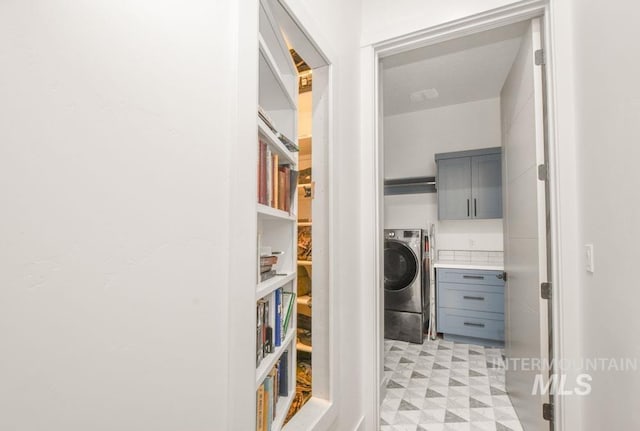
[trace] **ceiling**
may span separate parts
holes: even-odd
[[[519,48],[521,39],[527,28],[528,23],[524,22],[421,48],[382,58],[383,96],[384,115],[388,116],[468,102],[498,97]],[[412,93],[428,90],[432,93],[434,88],[438,94],[438,98],[412,101]]]

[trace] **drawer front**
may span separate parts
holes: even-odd
[[[480,285],[487,285],[504,286],[503,271],[474,270],[438,268],[437,275],[437,279],[441,282],[456,283]]]
[[[504,339],[504,315],[497,313],[489,313],[466,310],[443,308],[439,308],[438,325],[438,332],[471,337],[503,341]]]
[[[464,285],[442,283],[439,286],[437,302],[439,307],[452,308],[480,311],[498,313],[504,313],[504,297],[503,293],[487,292],[488,289],[464,289]]]

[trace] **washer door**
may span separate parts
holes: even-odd
[[[384,287],[386,291],[398,292],[410,286],[417,277],[419,268],[416,255],[407,244],[397,240],[385,239],[384,256]]]

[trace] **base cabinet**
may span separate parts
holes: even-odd
[[[504,284],[502,271],[437,268],[436,275],[437,329],[448,339],[473,342],[478,344],[499,345],[504,343]]]

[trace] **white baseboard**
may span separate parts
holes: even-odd
[[[384,377],[381,382],[380,386],[379,391],[380,396],[379,403],[382,404],[382,402],[385,398],[387,389],[387,385],[388,377]]]

